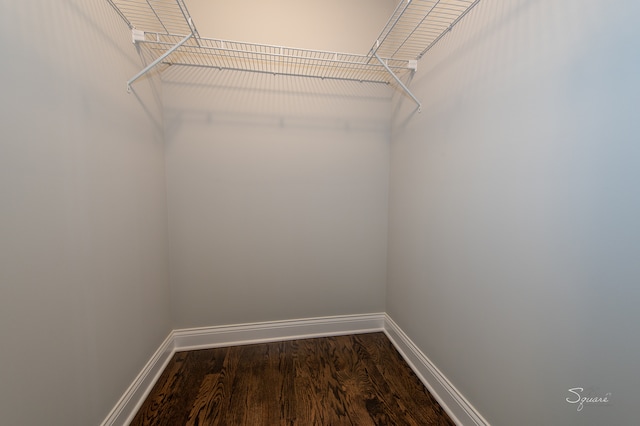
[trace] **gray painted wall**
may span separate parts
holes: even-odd
[[[0,158],[0,411],[4,424],[99,424],[172,328],[385,310],[385,277],[387,272],[386,310],[492,424],[633,424],[639,341],[637,332],[639,217],[637,119],[638,87],[638,7],[635,2],[486,0],[420,62],[420,70],[411,85],[425,105],[419,116],[407,98],[394,104],[391,164],[389,173],[389,92],[358,84],[247,76],[177,69],[167,73],[162,94],[151,78],[139,82],[128,96],[122,83],[139,69],[141,61],[130,44],[128,30],[105,2],[0,2],[0,48],[3,53]],[[338,29],[326,38],[312,31],[302,37],[271,15],[272,28],[260,26],[267,11],[237,20],[275,43],[364,53],[391,11],[381,2],[352,28],[355,39]],[[611,393],[609,406],[586,406],[581,412],[565,401],[572,387],[583,387],[596,396]],[[216,33],[199,24],[203,36],[235,38],[230,27]],[[168,257],[171,261],[171,310],[169,304]],[[385,267],[389,218],[389,269]],[[193,0],[191,10],[211,5]],[[330,15],[340,29],[342,15]],[[166,141],[166,193],[163,136]],[[167,210],[171,253],[167,248]]]
[[[389,123],[390,94],[386,88],[364,87],[361,83],[321,82],[268,75],[205,70],[181,70],[177,68],[164,75],[167,176],[171,262],[171,285],[173,313],[177,328],[384,311],[386,271],[387,196],[390,128]]]
[[[4,1],[0,1],[0,88],[0,316],[0,423],[8,425],[91,425],[99,424],[170,331],[163,145],[158,85],[153,92],[148,80],[137,85],[135,94],[127,95],[124,82],[139,69],[141,61],[131,44],[127,27],[106,2],[70,1]]]
[[[424,103],[422,114],[413,114],[409,98],[395,104],[391,168],[387,312],[483,415],[494,425],[628,425],[638,423],[637,396],[640,383],[640,335],[636,329],[640,319],[640,225],[640,156],[638,106],[640,99],[640,30],[637,24],[639,2],[617,1],[485,0],[421,62],[411,87]],[[584,387],[583,396],[609,396],[609,406],[589,405],[579,412],[569,388]]]
[[[386,277],[386,245],[391,89],[378,85],[190,68],[172,68],[163,75],[163,80],[173,317],[177,328],[384,311]],[[202,35],[322,49],[348,51],[357,46],[365,54],[392,11],[393,2],[331,1],[302,3],[290,0],[266,7],[265,2],[254,0],[235,3],[231,9],[223,2],[192,1],[188,4],[193,15],[207,17],[196,22]],[[367,19],[354,19],[350,27],[340,13],[353,14],[355,10],[367,10]],[[330,27],[317,25],[320,16],[335,16]]]
[[[196,23],[200,35],[206,37],[300,48],[360,54],[367,54],[398,3],[396,0],[275,0],[271,1],[253,0],[237,0],[230,2],[203,0],[185,0],[188,8]]]

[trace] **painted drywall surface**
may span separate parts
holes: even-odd
[[[424,104],[422,114],[415,114],[409,98],[395,105],[391,161],[389,255],[387,311],[492,425],[626,425],[638,423],[637,398],[640,381],[640,336],[638,332],[640,292],[640,225],[640,151],[637,106],[640,100],[640,53],[637,1],[509,1],[485,0],[422,60],[411,87]],[[587,404],[579,411],[572,388],[584,388],[580,396],[608,398],[609,404]]]
[[[265,2],[260,0],[238,0],[231,2],[200,0],[186,0],[186,4],[202,37],[320,50],[367,54],[389,18],[398,2],[394,0],[278,0]]]
[[[0,48],[3,57],[0,75],[0,262],[0,423],[10,425],[98,425],[171,330],[168,287],[163,146],[159,92],[150,90],[149,81],[137,83],[134,94],[126,95],[125,81],[139,69],[141,61],[131,43],[128,28],[106,2],[62,1],[1,1],[0,6]]]
[[[386,86],[380,87],[365,84],[299,79],[262,74],[176,68],[165,73],[163,85],[165,108],[167,177],[173,314],[178,328],[346,314],[378,312],[384,309],[386,270],[386,247],[390,93]]]
[[[331,315],[379,312],[385,308],[387,199],[390,123],[389,115],[391,90],[386,86],[315,79],[305,79],[265,74],[173,67],[163,74],[172,305],[177,328],[206,326]],[[317,8],[321,3],[322,17],[353,11],[351,2],[274,2],[266,11],[264,2],[235,2],[228,11],[223,3],[188,1],[188,5],[201,35],[312,48],[330,48],[315,43],[329,37],[335,50],[349,50],[350,32],[368,29],[371,44],[391,13],[389,1],[369,2],[365,18],[352,27],[309,24],[319,19]],[[273,25],[264,26],[266,20],[274,18]]]

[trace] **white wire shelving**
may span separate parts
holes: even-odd
[[[191,17],[183,0],[107,0],[125,21],[131,29],[168,34],[181,34],[185,36],[192,33],[197,38],[199,36],[195,27],[192,22]]]
[[[378,63],[370,63],[371,56],[315,50],[205,38],[198,38],[198,46],[189,40],[163,61],[168,64],[199,66],[223,69],[249,71],[282,75],[312,77],[324,79],[333,79],[352,80],[364,82],[389,83],[389,76],[384,66]],[[151,50],[160,55],[183,40],[183,35],[153,33],[145,33],[145,42]],[[397,72],[407,71],[407,61],[389,59],[387,65]]]
[[[383,57],[412,59],[419,60],[430,49],[466,15],[480,0],[401,0],[371,49],[370,54],[376,54]]]
[[[417,69],[417,61],[467,14],[481,0],[401,0],[368,54],[364,55],[303,49],[216,39],[200,37],[183,0],[107,0],[132,30],[133,42],[145,45],[157,57],[127,83],[127,90],[131,91],[131,84],[159,64],[195,66],[283,75],[389,84],[394,82],[414,100],[420,111],[420,103],[403,81]]]

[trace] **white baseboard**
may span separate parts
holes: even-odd
[[[100,426],[115,426],[128,425],[135,415],[170,360],[175,353],[180,351],[309,338],[384,331],[396,348],[439,403],[459,426],[490,426],[435,366],[415,345],[388,315],[381,313],[337,316],[208,327],[176,330],[171,332],[123,395]]]
[[[489,426],[489,424],[427,357],[409,338],[389,316],[385,314],[385,324],[384,329],[385,333],[405,360],[438,402],[458,426]]]
[[[171,332],[123,395],[100,426],[115,426],[128,425],[135,415],[175,352],[189,350],[298,339],[383,331],[385,317],[383,313],[351,315],[277,321],[224,326],[175,330]]]
[[[374,314],[337,316],[266,322],[178,330],[174,331],[174,344],[176,351],[180,351],[249,344],[319,337],[382,331],[384,327],[384,314],[379,312]]]
[[[132,420],[154,385],[162,373],[175,352],[173,342],[173,332],[171,332],[160,346],[117,403],[106,418],[101,424],[101,426],[115,426],[128,425]]]

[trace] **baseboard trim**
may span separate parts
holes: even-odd
[[[393,320],[385,313],[385,324],[384,329],[385,333],[412,369],[434,397],[458,426],[489,426],[489,424],[431,361],[411,340]]]
[[[173,332],[171,332],[155,352],[129,387],[102,423],[101,426],[115,426],[128,425],[131,421],[157,381],[175,352],[173,341]]]
[[[383,331],[385,320],[385,313],[337,316],[254,323],[224,326],[173,330],[147,363],[100,426],[120,426],[129,424],[148,395],[173,355],[180,351],[278,341]]]
[[[335,316],[221,326],[174,330],[167,337],[120,399],[100,426],[115,426],[128,425],[133,418],[172,357],[176,352],[190,350],[299,339],[383,331],[434,397],[459,426],[489,426],[488,422],[478,413],[451,383],[420,350],[386,313],[373,313],[371,314]]]
[[[372,314],[336,316],[267,322],[222,326],[185,329],[174,331],[174,345],[177,351],[181,351],[268,342],[288,340],[383,331],[385,315],[384,313],[376,313]]]

